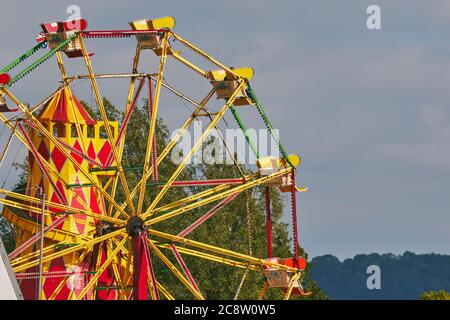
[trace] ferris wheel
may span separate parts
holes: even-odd
[[[13,139],[17,139],[28,151],[28,174],[25,188],[12,190],[0,189],[0,202],[3,206],[3,215],[16,229],[16,247],[9,255],[10,263],[26,299],[177,299],[177,292],[171,292],[158,273],[155,264],[159,263],[187,289],[195,300],[208,298],[202,291],[202,285],[190,270],[185,257],[194,257],[205,264],[214,263],[224,264],[241,273],[245,270],[236,293],[237,299],[248,274],[252,272],[264,275],[266,282],[254,298],[263,298],[269,288],[281,289],[286,300],[293,295],[308,296],[301,283],[307,261],[299,253],[296,204],[296,193],[307,190],[296,186],[295,176],[301,158],[287,153],[250,84],[253,74],[253,68],[230,68],[174,32],[175,19],[171,17],[131,21],[129,29],[89,31],[85,20],[44,23],[36,45],[0,71],[0,119],[11,132],[0,154],[1,166],[8,167],[6,155]],[[191,238],[190,233],[208,224],[222,209],[242,195],[259,187],[265,192],[266,224],[268,248],[267,256],[257,257],[251,252],[238,252]],[[254,172],[242,171],[235,162],[239,175],[210,179],[181,180],[187,165],[226,114],[230,114],[245,135],[245,140],[255,155],[257,168]],[[95,73],[87,45],[91,39],[135,38],[137,43],[128,73]],[[273,257],[270,190],[274,188],[291,195],[294,257]],[[13,87],[52,57],[56,57],[61,82],[50,95],[34,106],[28,106],[13,94]],[[127,128],[139,99],[145,96],[148,101],[148,133],[145,153],[136,179],[130,180],[127,174],[125,146],[127,142]],[[164,102],[161,98],[162,88],[192,106],[193,111],[163,149],[157,150],[156,129],[159,112]],[[97,79],[128,79],[129,83],[123,120],[119,122],[108,118]],[[198,102],[165,81],[167,59],[177,61],[183,69],[204,78],[205,96]],[[245,106],[262,119],[282,157],[261,156],[238,111]],[[165,179],[161,179],[159,169],[170,160],[169,154],[197,118],[204,117],[210,122],[193,146]],[[81,80],[89,81],[101,119],[96,120],[73,93],[74,85]],[[195,210],[203,214],[193,222],[168,231],[161,227],[164,223],[191,214]],[[173,48],[174,41],[212,66],[212,70],[206,70]],[[159,62],[154,73],[144,72],[139,60],[143,54],[155,54]],[[74,60],[84,61],[86,74],[69,75],[65,67]],[[219,109],[213,111],[208,108],[213,96],[224,102]],[[25,61],[32,62],[20,72],[13,74]],[[148,195],[151,188],[155,189],[150,200]],[[173,192],[173,190],[193,190],[189,192]]]

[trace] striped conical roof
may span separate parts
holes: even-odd
[[[44,107],[38,117],[39,120],[46,120],[54,122],[72,123],[76,123],[77,118],[79,122],[81,124],[93,125],[97,121],[93,119],[84,108],[77,98],[73,94],[71,90],[67,87],[65,87],[56,94]]]

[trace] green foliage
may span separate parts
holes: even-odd
[[[420,300],[450,300],[450,293],[444,290],[441,290],[437,291],[429,291],[424,293],[420,296]]]
[[[0,216],[0,237],[2,240],[5,246],[6,251],[9,253],[14,250],[15,246],[15,236],[13,228],[11,226],[7,220],[2,216]]]

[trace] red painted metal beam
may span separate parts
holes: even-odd
[[[133,300],[148,300],[147,271],[148,270],[147,259],[145,259],[145,247],[142,242],[141,235],[132,238],[133,256]]]
[[[141,91],[145,81],[145,78],[142,78],[139,84],[137,91],[130,107],[124,119],[117,138],[115,145],[117,149],[119,147],[118,146],[124,132],[128,125],[132,115],[132,113],[135,107]],[[110,151],[110,152],[105,163],[105,168],[111,166],[112,163],[114,159],[112,151]]]
[[[237,179],[221,179],[203,180],[183,181],[176,181],[172,183],[172,186],[208,186],[226,184],[241,184],[245,182],[243,179],[239,178]]]
[[[142,246],[146,249],[144,250],[147,267],[147,268],[149,279],[147,279],[151,281],[152,297],[155,300],[160,300],[160,296],[158,291],[156,278],[153,266],[153,263],[151,255],[150,249],[147,243],[147,234],[143,233],[141,237]]]
[[[138,34],[144,34],[157,33],[166,32],[169,30],[164,30],[160,29],[158,30],[101,30],[83,31],[82,30],[81,35],[86,38],[104,38],[125,37],[129,37]]]
[[[153,182],[157,182],[158,180],[158,169],[157,156],[156,135],[156,131],[153,135],[152,144],[152,154],[151,156],[152,160],[153,174],[152,179],[153,177]],[[152,80],[149,76],[148,79],[148,109],[149,123],[151,123],[152,115],[153,117],[154,108],[153,104],[152,85]]]
[[[293,233],[294,243],[295,257],[298,261],[299,253],[299,244],[298,235],[297,214],[296,194],[295,181],[295,173],[293,172],[291,173],[292,187],[291,195],[292,207],[292,215]]]
[[[265,187],[265,195],[266,215],[267,236],[268,248],[268,257],[272,259],[273,253],[272,226],[271,213],[270,192],[270,191],[269,187]]]

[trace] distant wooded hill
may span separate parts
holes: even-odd
[[[442,290],[450,291],[450,256],[437,254],[423,254],[419,255],[406,251],[403,255],[383,254],[356,255],[353,259],[347,259],[342,262],[332,255],[326,255],[317,257],[312,260],[311,277],[331,299],[418,299],[424,292]],[[370,275],[366,273],[369,265],[378,265],[381,270],[381,290],[368,290],[367,285],[367,280]]]

